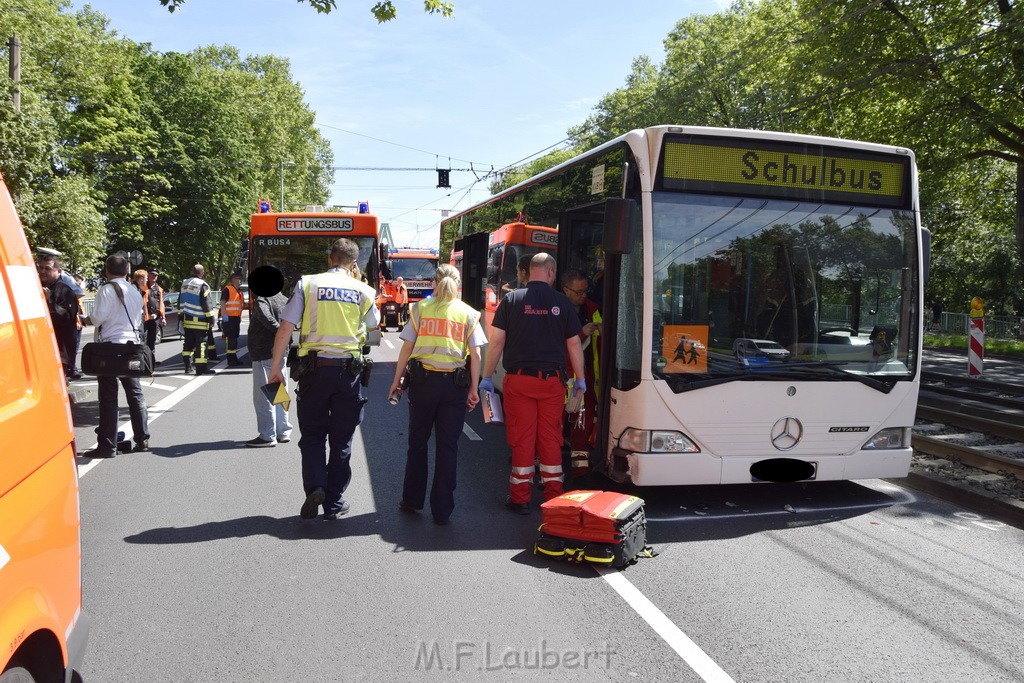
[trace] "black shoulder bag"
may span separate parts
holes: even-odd
[[[152,377],[154,370],[154,361],[152,352],[146,344],[134,342],[121,343],[109,342],[92,342],[84,345],[82,349],[81,366],[83,373],[96,376],[127,377]],[[123,293],[117,285],[113,285],[131,324],[132,318],[126,306]]]

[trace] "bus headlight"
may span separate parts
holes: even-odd
[[[695,443],[683,434],[676,431],[644,430],[633,428],[628,428],[619,436],[619,448],[633,452],[674,453],[696,452],[700,450]]]
[[[895,427],[881,430],[872,436],[862,447],[862,449],[869,450],[896,449],[902,449],[910,446],[911,438],[911,428],[907,427]]]

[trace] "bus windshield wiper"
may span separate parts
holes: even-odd
[[[843,370],[840,366],[849,364],[845,361],[831,361],[815,362],[806,362],[788,363],[782,368],[765,371],[756,371],[751,374],[762,377],[769,376],[782,379],[797,377],[802,379],[831,380],[844,380],[853,379],[875,390],[888,394],[895,386],[895,380],[888,381],[865,375],[857,374]]]
[[[887,395],[895,387],[895,381],[887,381],[868,376],[847,372],[838,366],[848,365],[848,361],[811,361],[809,362],[788,362],[782,365],[753,367],[745,370],[714,374],[713,376],[690,379],[681,377],[667,378],[671,386],[685,390],[705,388],[736,381],[756,381],[764,379],[809,379],[831,381],[842,381],[853,379]]]

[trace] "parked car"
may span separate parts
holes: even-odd
[[[158,328],[157,344],[167,339],[183,337],[183,332],[178,305],[179,296],[179,292],[166,292],[164,298],[166,325],[162,328]]]
[[[739,338],[734,341],[733,349],[736,359],[745,365],[762,364],[773,362],[783,362],[789,360],[791,353],[775,341],[761,339]]]

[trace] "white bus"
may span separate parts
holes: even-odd
[[[601,306],[603,318],[598,405],[599,426],[591,461],[612,478],[641,485],[717,484],[835,480],[906,476],[911,463],[911,433],[918,395],[928,234],[920,226],[915,158],[909,149],[844,140],[781,133],[678,126],[659,126],[633,131],[517,185],[442,223],[441,246],[463,235],[496,229],[524,211],[538,224],[558,227],[558,268],[580,270],[591,278],[591,297]]]

